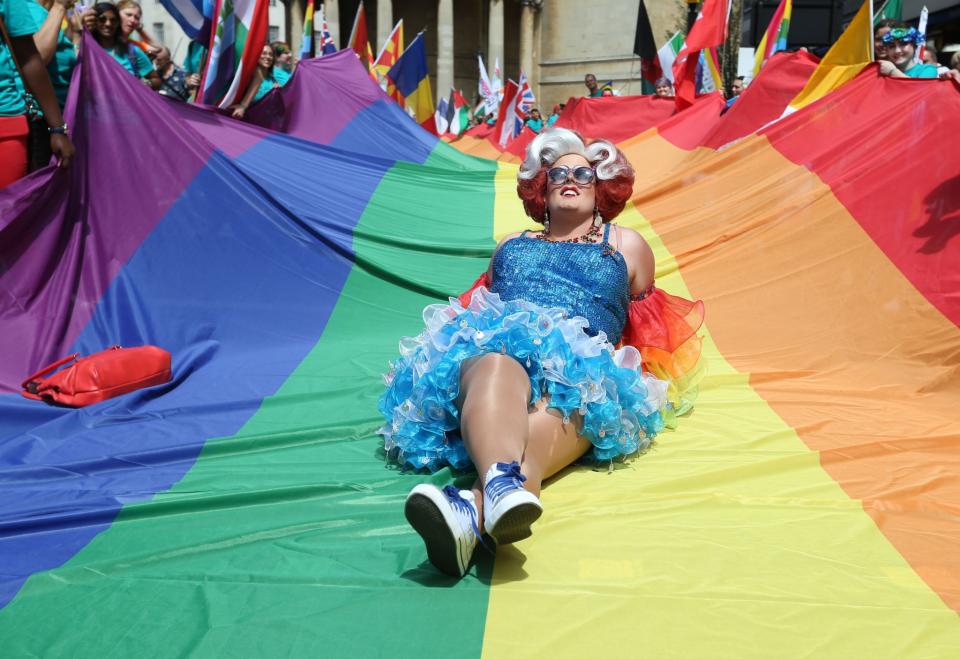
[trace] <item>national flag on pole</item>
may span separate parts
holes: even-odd
[[[209,54],[202,78],[200,99],[202,103],[225,108],[236,102],[245,92],[251,80],[267,37],[268,19],[268,0],[218,0],[216,24],[209,50]]]
[[[497,136],[499,144],[504,147],[511,140],[517,136],[522,129],[523,122],[522,118],[517,117],[516,110],[517,83],[512,80],[508,80],[504,88],[504,96],[499,108],[497,121],[493,135]]]
[[[668,78],[672,83],[674,79],[673,70],[673,65],[679,52],[681,51],[684,41],[684,33],[678,30],[657,52],[657,53],[663,76]]]
[[[467,101],[460,91],[456,90],[451,90],[451,99],[450,118],[448,122],[448,130],[451,134],[458,135],[462,134],[468,128],[470,110]]]
[[[529,84],[524,72],[521,70],[518,84],[517,99],[517,113],[521,120],[521,130],[522,128],[522,120],[532,109],[536,99]]]
[[[497,110],[499,103],[499,98],[488,75],[482,56],[478,55],[479,69],[479,79],[478,88],[479,94],[483,101],[485,112],[488,115],[493,115]]]
[[[205,43],[209,43],[209,31],[214,9],[214,3],[209,1],[205,3],[204,0],[160,0],[161,4],[178,24],[190,39]]]
[[[923,5],[918,22],[918,33],[925,36],[928,22],[929,12],[927,7]],[[925,42],[918,45],[915,50],[915,62],[922,62],[925,50],[926,43]]]
[[[373,69],[373,56],[369,41],[364,4],[361,0],[356,13],[349,41],[349,48],[355,52],[373,80],[377,81],[376,75]]]
[[[902,7],[902,0],[886,0],[881,6],[874,16],[873,25],[875,26],[880,21],[886,19],[901,21],[903,12]]]
[[[304,31],[299,56],[301,60],[315,57],[315,51],[316,45],[314,41],[314,0],[307,0],[304,21]]]
[[[696,91],[696,74],[700,51],[721,45],[726,37],[728,19],[732,0],[706,0],[673,66],[675,85],[675,101],[678,109],[683,109],[693,104]]]
[[[785,114],[798,110],[824,96],[853,78],[874,60],[873,49],[872,0],[866,0],[845,30],[823,58],[801,91],[790,103]]]
[[[449,101],[441,96],[437,102],[437,106],[434,117],[436,126],[436,131],[438,135],[442,135],[446,133],[449,125],[449,121],[448,112],[450,105]]]
[[[719,90],[723,88],[722,76],[720,72],[720,68],[719,59],[716,48],[708,48],[700,52],[700,63],[698,69],[699,78],[697,88],[697,93],[710,93]]]
[[[322,3],[318,11],[319,17],[318,23],[321,27],[320,32],[320,43],[317,44],[321,56],[331,54],[336,52],[337,48],[334,42],[327,23]]]
[[[379,77],[384,78],[389,70],[395,63],[404,49],[403,28],[403,21],[401,18],[395,26],[387,38],[376,59],[374,65],[374,70]]]
[[[756,50],[753,76],[757,77],[764,62],[775,53],[786,49],[789,27],[792,11],[792,0],[781,0]]]
[[[422,31],[415,38],[387,73],[387,80],[395,90],[398,103],[408,111],[421,126],[432,133],[436,133],[435,111],[430,84],[425,44]]]
[[[635,32],[634,53],[641,58],[641,77],[651,83],[655,83],[662,75],[661,67],[650,21],[645,5],[644,0],[639,0],[638,14]]]

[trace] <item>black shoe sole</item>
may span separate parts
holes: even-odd
[[[425,544],[429,561],[439,570],[453,577],[460,578],[465,574],[465,570],[461,572],[458,560],[458,545],[441,512],[433,501],[424,495],[414,494],[407,499],[405,506],[405,516],[410,524],[422,538]]]
[[[494,528],[487,532],[499,545],[510,544],[532,536],[531,525],[539,519],[543,509],[532,503],[525,503],[516,506],[503,514],[498,520]]]

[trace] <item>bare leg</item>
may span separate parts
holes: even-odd
[[[458,403],[461,413],[461,432],[465,446],[481,478],[495,462],[521,461],[526,447],[528,435],[528,405],[530,394],[529,378],[520,364],[511,357],[495,353],[489,353],[464,363],[461,372],[461,391]]]
[[[577,460],[590,449],[589,441],[580,436],[577,431],[580,425],[579,418],[573,417],[567,425],[563,423],[561,414],[555,410],[547,409],[547,400],[541,400],[526,416],[528,441],[522,457],[521,465],[522,471],[527,478],[523,487],[539,496],[542,482]],[[483,484],[479,476],[472,486],[479,513],[478,523],[482,529]]]
[[[538,401],[535,410],[528,415],[529,438],[521,466],[523,474],[528,477],[524,485],[526,489],[539,496],[542,482],[577,460],[591,447],[590,442],[577,433],[581,423],[578,415],[573,417],[564,425],[561,412],[547,408],[547,400]]]

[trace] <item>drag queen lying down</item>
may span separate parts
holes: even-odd
[[[428,558],[440,571],[459,578],[466,572],[479,539],[486,532],[499,546],[526,538],[543,511],[539,497],[542,481],[583,457],[603,464],[642,451],[662,428],[689,407],[699,358],[697,331],[702,320],[703,307],[654,288],[654,255],[645,240],[635,231],[612,223],[632,195],[634,169],[613,144],[599,139],[588,144],[574,131],[554,127],[531,141],[518,175],[518,191],[526,212],[543,229],[506,235],[496,248],[487,270],[461,298],[425,309],[426,328],[419,336],[403,339],[379,407],[387,422],[381,430],[388,455],[409,468],[435,471],[448,464],[455,469],[475,468],[479,477],[470,491],[419,483],[406,498],[405,517],[425,541]]]

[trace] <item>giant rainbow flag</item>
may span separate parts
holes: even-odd
[[[872,66],[837,91],[772,125],[815,62],[808,56],[776,55],[728,114],[713,95],[617,140],[638,170],[635,196],[618,221],[642,231],[656,253],[660,287],[707,303],[703,351],[709,366],[695,409],[645,455],[603,471],[569,468],[544,489],[545,514],[530,540],[479,558],[466,577],[456,583],[432,570],[401,512],[404,495],[417,482],[467,481],[470,475],[401,473],[383,461],[375,431],[380,378],[401,336],[420,331],[422,307],[464,290],[484,267],[498,236],[527,225],[515,193],[516,164],[466,155],[420,130],[371,80],[351,52],[302,62],[296,78],[249,111],[253,125],[158,97],[87,43],[66,110],[79,150],[70,171],[42,170],[0,192],[0,636],[3,656],[274,656],[948,657],[960,654],[960,270],[958,137],[950,122],[960,109],[960,91],[953,82],[880,78]],[[89,352],[114,344],[159,344],[173,353],[173,381],[77,411],[26,401],[16,393],[22,377],[70,351]],[[920,172],[906,152],[925,155]],[[130,135],[144,135],[133,158]]]

